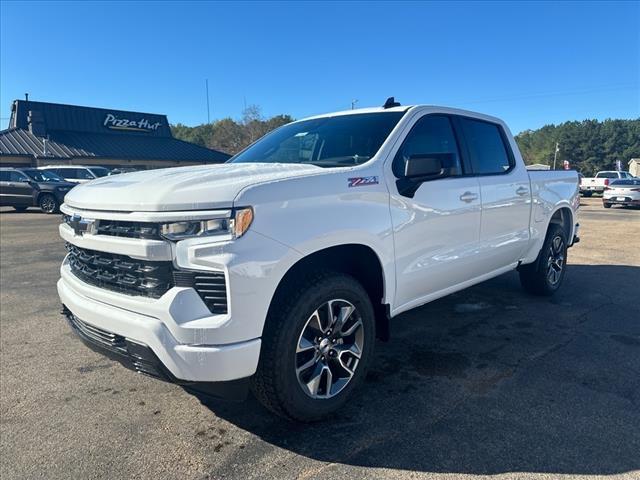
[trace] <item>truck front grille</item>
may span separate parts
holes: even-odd
[[[68,258],[72,273],[85,282],[98,287],[132,295],[139,295],[158,298],[172,287],[172,280],[173,269],[171,261],[142,261],[125,256],[86,249],[67,243],[66,247],[69,253]]]
[[[194,288],[211,312],[217,314],[224,314],[228,312],[226,286],[226,280],[223,272],[198,272],[175,269],[171,261],[142,261],[127,256],[86,249],[67,243],[68,259],[71,270],[74,275],[86,283],[102,288],[125,294],[159,298],[173,286]]]

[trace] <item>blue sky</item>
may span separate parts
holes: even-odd
[[[640,2],[446,3],[356,2],[298,3],[114,2],[110,3],[74,2],[2,2],[0,8],[0,127],[6,128],[11,100],[30,92],[30,99],[168,114],[170,122],[194,125],[206,122],[205,78],[209,79],[212,118],[239,117],[245,103],[261,105],[264,116],[287,113],[296,117],[349,108],[352,99],[358,99],[358,106],[378,106],[391,94],[403,103],[439,104],[477,110],[505,118],[514,132],[569,120],[640,117]]]

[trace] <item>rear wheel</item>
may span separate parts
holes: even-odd
[[[58,203],[56,199],[53,195],[49,194],[43,194],[39,199],[38,203],[40,208],[44,213],[51,214],[55,213],[58,209]]]
[[[521,283],[524,289],[529,292],[538,295],[550,296],[554,294],[559,288],[563,281],[566,269],[567,253],[567,241],[566,234],[562,226],[555,224],[550,224],[544,243],[535,262],[520,267],[519,271]]]
[[[252,384],[254,395],[269,409],[279,415],[299,421],[314,421],[333,413],[343,406],[353,391],[363,380],[372,356],[375,338],[375,325],[373,308],[367,293],[357,280],[348,275],[326,272],[309,276],[301,281],[291,282],[287,291],[279,295],[275,302],[283,301],[271,308],[263,334],[260,362]]]
[[[592,192],[590,191],[584,191],[583,194],[584,197],[590,197],[592,196]]]
[[[16,210],[18,212],[23,212],[27,210],[27,207],[25,206],[13,206],[14,210]]]
[[[612,204],[611,203],[603,202],[603,207],[606,208],[611,208]]]

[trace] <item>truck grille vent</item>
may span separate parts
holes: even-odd
[[[224,272],[196,272],[175,269],[171,261],[142,261],[126,256],[102,252],[81,248],[67,242],[68,259],[71,270],[76,277],[89,284],[102,288],[130,295],[137,295],[158,298],[174,286],[194,288],[212,313],[219,314],[227,314],[227,304],[226,281]]]
[[[122,237],[144,239],[150,239],[161,240],[160,230],[160,226],[155,223],[110,220],[95,220],[95,230],[94,234]],[[63,214],[63,221],[73,227],[71,215]]]
[[[107,220],[99,220],[96,229],[96,234],[101,235],[107,235],[132,238],[149,239],[161,239],[159,231],[159,225],[151,223],[147,223]]]
[[[71,312],[65,313],[71,325],[81,336],[95,344],[114,352],[123,354],[127,353],[125,338],[110,332],[104,330],[89,324],[79,319],[70,313]]]
[[[79,278],[87,283],[98,287],[131,295],[139,295],[158,298],[164,294],[172,285],[172,274],[173,270],[172,263],[168,261],[158,262],[141,261],[126,256],[85,249],[67,243],[66,247],[69,253],[68,259],[72,272]]]
[[[195,289],[204,302],[212,313],[223,314],[227,313],[226,279],[223,272],[202,272],[180,271],[175,270],[173,274],[175,286],[191,287]]]

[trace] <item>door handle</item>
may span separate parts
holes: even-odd
[[[520,196],[528,195],[529,191],[527,188],[523,187],[520,187],[516,190],[516,194]]]
[[[464,202],[469,203],[473,201],[478,199],[478,195],[468,191],[460,195],[459,199]]]

